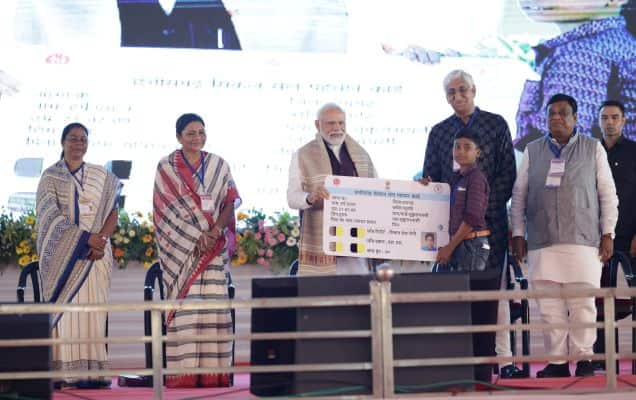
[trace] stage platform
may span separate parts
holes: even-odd
[[[433,395],[429,394],[416,395],[410,394],[407,398],[439,399],[457,396],[463,399],[482,399],[486,396],[505,396],[499,398],[528,399],[549,399],[556,398],[570,400],[581,399],[580,391],[597,391],[597,393],[584,394],[584,398],[600,400],[636,399],[636,392],[610,393],[598,393],[604,389],[605,383],[604,373],[597,373],[597,376],[584,378],[535,379],[537,378],[501,380],[493,379],[494,387],[490,389],[482,388],[478,392]],[[235,378],[235,386],[230,388],[166,389],[164,399],[257,399],[249,393],[249,374],[237,374]],[[117,379],[113,379],[112,388],[104,390],[81,390],[67,389],[55,392],[53,399],[60,400],[82,399],[86,400],[153,399],[153,388],[130,388],[117,386]],[[113,270],[112,282],[111,302],[136,301],[142,299],[144,269],[137,266],[124,270]],[[142,344],[115,344],[110,347],[109,356],[112,368],[132,369],[144,367],[144,348]],[[143,317],[141,312],[130,313],[112,313],[109,317],[109,328],[113,336],[137,335],[143,333]],[[242,266],[232,270],[237,287],[237,298],[251,298],[251,289],[250,280],[254,277],[270,276],[268,269],[258,266]],[[0,275],[0,301],[15,302],[15,291],[19,269],[10,267]],[[628,362],[622,362],[618,379],[619,388],[636,390],[636,377],[631,375],[631,368]],[[250,332],[250,311],[241,309],[237,316],[237,331],[242,332]],[[237,362],[244,365],[250,361],[249,344],[245,341],[237,341]],[[531,355],[543,355],[543,340],[541,332],[533,331],[531,337]],[[622,328],[619,337],[621,351],[631,348],[631,333]],[[569,390],[577,390],[577,394],[547,394],[542,390]],[[537,318],[536,302],[531,302],[531,316]],[[531,369],[533,377],[544,364],[534,364]],[[518,390],[513,395],[507,390]],[[574,365],[570,371],[574,373]]]
[[[621,362],[621,373],[618,377],[618,388],[625,392],[607,393],[600,393],[605,387],[605,377],[603,372],[597,372],[597,376],[581,378],[577,377],[565,378],[558,378],[498,379],[495,375],[492,386],[479,385],[475,392],[449,392],[433,394],[408,394],[407,398],[440,399],[454,397],[459,397],[463,399],[482,399],[489,396],[506,396],[500,398],[529,399],[577,399],[586,398],[598,400],[631,400],[636,399],[636,376],[630,375],[631,368],[628,362]],[[220,399],[236,400],[241,399],[258,399],[259,397],[251,395],[249,391],[250,379],[248,374],[236,374],[235,379],[235,386],[228,388],[164,389],[164,399],[168,400],[187,399],[191,400]],[[56,391],[53,396],[53,400],[71,400],[75,399],[94,400],[116,400],[123,399],[130,400],[153,399],[153,388],[139,388],[121,387],[117,385],[117,379],[113,379],[111,389],[91,390],[67,389]],[[542,368],[543,364],[532,364],[532,376],[536,376],[536,371]],[[544,391],[563,391],[563,394],[548,393]],[[570,365],[573,373],[575,365]]]

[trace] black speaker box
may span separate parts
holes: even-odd
[[[371,338],[345,338],[341,339],[269,340],[251,341],[251,365],[262,365],[355,362],[371,362]],[[258,396],[353,394],[370,394],[372,390],[371,371],[350,371],[258,373],[251,374],[250,392]],[[370,330],[370,306],[340,306],[331,307],[252,309],[252,332],[266,332],[334,330]],[[252,297],[297,297],[369,294],[369,276],[357,275],[345,276],[330,276],[286,277],[252,279]],[[402,335],[393,337],[394,359],[408,359],[433,357],[472,356],[472,335],[465,333],[453,334]],[[397,304],[393,306],[393,327],[448,325],[471,325],[470,303],[443,303]],[[436,384],[452,381],[473,380],[473,366],[394,368],[396,392],[410,392],[443,390],[445,386]],[[391,283],[393,293],[468,290],[469,280],[467,274],[407,274],[396,276]],[[459,385],[454,382],[453,387],[470,385]]]
[[[51,346],[38,346],[36,347],[8,347],[0,349],[0,372],[49,371],[51,362]],[[24,314],[22,315],[0,315],[0,339],[21,339],[50,338],[50,319],[48,314]],[[50,379],[33,379],[31,380],[22,380],[0,381],[1,393],[16,393],[20,396],[32,399],[50,399],[52,392],[52,383]]]

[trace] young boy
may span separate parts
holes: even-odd
[[[449,244],[438,249],[437,262],[447,266],[442,270],[455,271],[481,271],[485,269],[490,250],[488,239],[490,232],[486,224],[485,217],[490,189],[486,178],[476,165],[476,161],[480,154],[479,142],[474,132],[468,128],[463,128],[456,134],[453,149],[453,157],[460,167],[455,173],[451,180],[451,198],[449,232],[451,237]]]

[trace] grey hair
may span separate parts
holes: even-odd
[[[468,73],[463,70],[458,69],[454,70],[447,74],[443,81],[444,91],[446,91],[451,81],[455,79],[460,78],[465,82],[470,85],[471,88],[474,87],[474,82],[472,76]]]
[[[320,120],[322,115],[327,111],[332,110],[336,110],[344,114],[346,114],[342,107],[341,108],[338,104],[331,102],[325,104],[317,111],[316,116],[316,120]]]

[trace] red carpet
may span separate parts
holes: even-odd
[[[235,375],[234,386],[229,388],[204,388],[182,389],[168,389],[164,388],[164,399],[168,400],[187,399],[191,400],[218,399],[243,399],[250,398],[249,387],[249,374],[240,374]],[[153,399],[153,388],[141,388],[121,387],[117,385],[117,379],[113,379],[111,389],[89,390],[68,389],[56,391],[53,396],[54,400],[128,400]]]
[[[495,386],[500,386],[504,389],[527,390],[547,389],[552,390],[583,389],[603,389],[606,383],[604,374],[600,372],[596,376],[581,378],[577,377],[565,378],[547,378],[539,379],[535,378],[521,379],[499,379],[495,376],[493,382]],[[165,389],[164,390],[164,399],[170,400],[183,399],[195,400],[214,399],[238,399],[257,398],[249,393],[249,374],[237,374],[235,378],[235,385],[230,388]],[[121,387],[117,385],[117,379],[113,379],[111,389],[95,390],[87,390],[67,389],[54,392],[53,400],[116,400],[123,399],[128,400],[153,399],[153,388],[139,388]],[[636,388],[636,376],[631,375],[631,364],[625,360],[620,366],[621,373],[618,377],[618,388]],[[543,364],[534,364],[531,368],[532,377],[536,375],[536,371],[542,368]],[[484,389],[489,390],[496,390],[496,388]],[[575,372],[572,364],[571,371]]]

